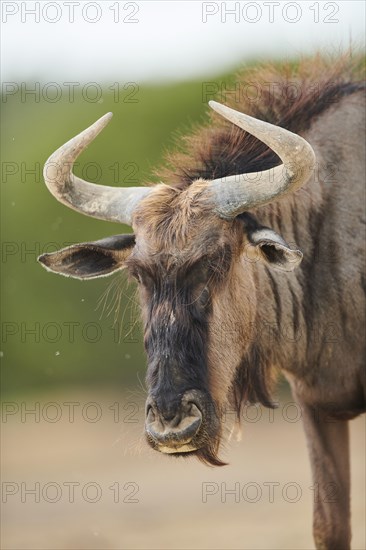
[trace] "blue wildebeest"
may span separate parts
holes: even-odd
[[[250,77],[261,92],[255,102],[244,96],[226,106],[212,101],[212,121],[184,140],[185,151],[171,155],[163,172],[164,183],[146,187],[120,188],[91,184],[72,174],[72,163],[111,119],[108,114],[57,150],[45,164],[45,180],[50,191],[60,202],[86,215],[131,225],[135,233],[74,245],[38,259],[50,271],[85,280],[125,269],[138,283],[144,327],[144,342],[148,360],[147,379],[148,392],[145,429],[148,443],[159,452],[196,457],[211,465],[221,465],[218,452],[223,430],[222,411],[233,404],[239,414],[244,403],[258,402],[271,407],[271,382],[274,369],[281,369],[289,381],[295,398],[301,407],[310,454],[314,481],[319,486],[319,497],[314,506],[314,538],[318,548],[347,550],[350,544],[350,483],[348,437],[348,420],[362,412],[365,406],[365,379],[362,371],[364,296],[363,260],[364,186],[364,87],[356,70],[347,59],[330,66],[319,57],[299,64],[296,69],[262,69]],[[221,340],[219,327],[225,327],[225,346]],[[270,339],[264,325],[273,327]],[[331,487],[337,498],[327,498]],[[263,86],[267,82],[274,84],[269,91]]]

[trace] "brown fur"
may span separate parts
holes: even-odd
[[[237,110],[252,116],[283,127],[295,133],[302,135],[321,114],[344,97],[355,91],[365,89],[364,81],[365,61],[362,55],[346,55],[336,58],[320,56],[305,58],[298,62],[291,62],[274,65],[266,65],[244,70],[236,76],[235,83],[251,83],[260,95],[258,99],[254,100],[247,97],[248,93],[240,93],[239,101],[236,93],[226,93],[224,97],[217,99]],[[175,187],[182,188],[201,178],[209,180],[237,173],[249,173],[270,168],[280,163],[278,156],[261,142],[251,135],[225,121],[215,113],[210,113],[210,120],[207,127],[200,126],[190,135],[177,138],[177,151],[167,155],[166,165],[156,171],[160,180]]]
[[[228,347],[233,350],[234,356],[232,361],[228,360],[227,349],[216,345],[221,336],[219,331],[223,325],[227,325],[227,338],[232,325],[234,333],[237,325],[242,324],[242,318],[246,311],[251,311],[245,299],[246,296],[254,295],[254,286],[250,292],[246,292],[244,282],[234,289],[244,298],[236,311],[232,306],[235,299],[231,285],[226,285],[226,279],[240,281],[240,275],[236,273],[241,251],[243,233],[241,223],[233,224],[227,221],[218,219],[212,210],[212,206],[202,192],[206,190],[208,182],[198,181],[183,191],[163,185],[157,186],[152,194],[141,202],[135,214],[133,224],[136,234],[136,248],[128,262],[130,266],[136,264],[144,264],[144,269],[157,270],[157,263],[166,273],[174,273],[182,267],[186,270],[203,256],[215,256],[215,265],[216,285],[212,275],[211,280],[211,288],[216,288],[219,299],[215,300],[215,293],[211,294],[214,310],[213,321],[210,325],[211,335],[209,339],[212,343],[209,353],[210,357],[209,361],[210,391],[218,408],[223,408],[227,403],[228,392],[232,383],[233,373],[222,368],[223,364],[236,366],[240,359],[237,345]],[[226,246],[231,250],[231,261],[230,270],[223,273],[225,280],[224,284],[219,284],[221,277],[217,276],[223,263],[215,255],[217,250]],[[238,335],[233,333],[233,338],[237,340]],[[151,262],[155,266],[151,269]],[[226,357],[221,356],[222,351]]]

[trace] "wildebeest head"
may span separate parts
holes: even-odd
[[[297,189],[307,180],[314,161],[314,154],[309,144],[297,135],[212,102],[211,106],[223,116],[264,142],[278,154],[284,164],[257,174],[243,174],[212,181],[198,180],[183,189],[160,184],[152,187],[118,188],[95,185],[81,180],[72,174],[72,163],[111,118],[107,115],[55,152],[47,161],[44,173],[47,186],[57,199],[80,212],[102,219],[131,224],[134,234],[116,236],[93,242],[74,245],[54,253],[42,255],[39,259],[47,269],[68,276],[85,279],[103,276],[125,268],[138,283],[144,326],[144,340],[148,361],[147,379],[148,391],[145,428],[148,442],[154,449],[171,454],[195,454],[207,463],[221,465],[217,453],[221,435],[221,415],[230,398],[236,373],[250,341],[255,311],[256,292],[250,263],[245,262],[244,253],[248,246],[255,247],[264,262],[281,269],[292,270],[301,260],[301,252],[290,249],[283,239],[269,228],[261,227],[247,211]]]

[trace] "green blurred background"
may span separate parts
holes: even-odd
[[[40,253],[49,252],[72,243],[99,239],[110,235],[132,231],[129,227],[95,220],[74,212],[56,201],[46,188],[42,175],[43,163],[55,149],[109,111],[115,113],[112,122],[80,158],[75,173],[90,181],[112,185],[141,185],[154,180],[153,172],[163,161],[164,155],[180,134],[206,119],[207,102],[213,95],[208,92],[221,86],[224,81],[229,89],[234,73],[218,77],[166,85],[140,85],[122,82],[101,89],[100,85],[76,86],[73,92],[64,87],[60,97],[60,89],[30,82],[2,97],[2,343],[2,390],[7,395],[41,388],[54,389],[64,385],[122,385],[144,379],[145,365],[141,329],[138,320],[138,308],[134,300],[135,284],[127,285],[125,274],[84,282],[65,278],[46,272],[36,259]],[[120,314],[116,316],[114,311],[121,291]],[[112,283],[106,302],[102,298]]]

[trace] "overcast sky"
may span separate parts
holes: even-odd
[[[290,2],[284,1],[224,2],[174,1],[143,1],[129,2],[107,1],[91,2],[82,0],[68,1],[16,2],[1,0],[2,52],[1,74],[3,82],[14,81],[99,82],[163,80],[174,80],[203,75],[213,75],[250,58],[291,57],[323,47],[331,51],[348,48],[350,41],[363,46],[365,33],[365,1],[348,1],[335,2],[313,1]]]

